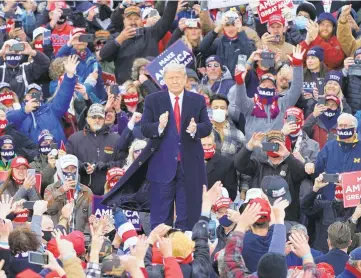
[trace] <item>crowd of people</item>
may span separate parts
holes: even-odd
[[[346,205],[344,174],[361,171],[361,61],[361,1],[294,1],[294,9],[286,7],[270,14],[266,21],[259,12],[261,6],[273,5],[275,1],[251,0],[247,4],[223,8],[208,8],[217,1],[96,0],[92,1],[32,0],[3,0],[0,6],[0,278],[44,277],[79,278],[123,277],[144,278],[214,278],[218,277],[301,278],[361,278],[361,205],[358,198],[354,206]],[[186,64],[170,61],[179,42],[192,56]],[[164,86],[152,71],[157,62]],[[138,217],[139,227],[128,218],[129,213]]]

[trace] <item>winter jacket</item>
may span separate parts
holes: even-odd
[[[10,123],[4,128],[3,134],[9,135],[13,138],[15,147],[15,153],[19,156],[25,157],[29,162],[32,162],[39,154],[38,145],[33,142],[29,137],[22,133],[16,130],[14,125]]]
[[[227,96],[231,87],[234,86],[235,82],[233,79],[231,74],[227,66],[223,66],[222,73],[220,80],[217,80],[212,86],[208,85],[209,80],[207,75],[206,75],[202,78],[201,83],[202,85],[206,85],[211,91],[214,94],[221,94]]]
[[[320,191],[316,192],[312,191],[305,196],[301,203],[301,212],[305,214],[307,217],[316,219],[316,228],[315,237],[313,245],[313,248],[327,254],[328,250],[329,250],[327,242],[328,234],[327,230],[329,226],[333,223],[337,221],[345,221],[351,217],[354,211],[354,208],[344,208],[342,202],[338,202],[335,200],[322,200],[316,199]]]
[[[320,152],[317,158],[315,166],[315,177],[324,172],[328,174],[344,173],[348,172],[361,171],[361,165],[360,161],[361,155],[361,142],[357,139],[352,143],[346,143],[335,140],[329,141]],[[329,200],[333,200],[335,191],[335,185],[330,183],[325,187],[321,189],[322,199]]]
[[[54,183],[54,175],[56,174],[56,170],[55,168],[51,168],[49,164],[48,163],[48,157],[42,154],[35,158],[35,159],[31,164],[30,162],[30,167],[35,170],[42,175],[41,190],[41,196],[44,196],[44,192],[46,187],[50,184]]]
[[[184,278],[189,278],[193,277],[202,278],[208,278],[212,270],[212,268],[210,256],[210,252],[208,244],[208,228],[209,217],[201,216],[199,221],[195,224],[192,230],[192,239],[195,243],[195,248],[193,254],[193,261],[188,264],[180,264],[183,275]],[[150,278],[157,278],[164,277],[163,272],[164,265],[156,264],[152,265],[152,248],[150,247],[147,252],[145,259],[145,263],[146,269]]]
[[[249,175],[252,179],[250,184],[250,188],[260,188],[262,180],[265,176],[270,176],[279,175],[287,181],[292,199],[291,204],[286,209],[286,220],[295,221],[299,221],[299,196],[300,184],[307,176],[305,172],[303,164],[291,154],[281,163],[278,165],[273,165],[268,161],[264,161],[254,158],[251,159],[252,151],[248,150],[245,145],[238,154],[234,157],[235,168],[242,174]]]
[[[162,17],[154,26],[144,28],[144,35],[126,40],[121,46],[114,40],[109,40],[99,53],[102,60],[115,62],[116,72],[116,79],[118,84],[122,84],[127,80],[131,79],[131,70],[133,62],[136,58],[150,56],[158,56],[158,41],[163,38],[171,26],[177,10],[177,1],[169,1]]]
[[[72,97],[77,79],[74,75],[71,79],[65,74],[64,78],[56,95],[50,102],[44,103],[34,112],[27,114],[25,111],[25,104],[23,103],[20,110],[12,110],[7,113],[7,117],[8,121],[14,124],[17,130],[18,130],[31,138],[36,145],[38,142],[38,137],[43,129],[47,129],[54,137],[56,142],[66,141],[66,138],[60,120],[67,111]]]
[[[296,255],[291,251],[286,257],[287,266],[289,267],[294,266],[302,266],[302,258],[301,258]],[[323,256],[323,253],[319,251],[312,248],[311,249],[311,253],[314,259],[320,256]]]
[[[360,47],[361,47],[361,40],[359,39],[357,40],[353,37],[351,29],[349,24],[348,21],[344,22],[341,21],[341,16],[338,21],[337,30],[337,38],[347,58],[348,57],[353,57],[356,50]]]
[[[360,93],[361,83],[361,76],[349,75],[348,74],[347,81],[347,90],[345,90],[345,95],[347,102],[350,106],[352,110],[352,114],[354,114],[359,110],[361,109],[361,97]]]
[[[104,195],[104,186],[106,179],[107,170],[113,167],[123,167],[123,159],[125,159],[125,155],[122,155],[119,149],[119,145],[120,135],[110,132],[110,128],[107,126],[103,126],[100,130],[95,133],[91,131],[87,124],[84,130],[74,133],[69,139],[66,145],[67,153],[75,155],[79,161],[79,171],[81,183],[88,185],[95,195]],[[87,163],[96,164],[96,170],[90,175],[86,174]]]
[[[249,39],[244,31],[239,32],[237,38],[232,40],[225,35],[224,34],[221,38],[217,38],[218,34],[214,31],[207,34],[203,39],[200,45],[199,49],[202,54],[207,57],[213,54],[218,55],[221,59],[223,63],[229,70],[232,76],[234,74],[236,65],[238,61],[238,55],[242,54],[247,56],[247,59],[256,49],[255,45],[253,41]]]
[[[312,88],[316,87],[316,84],[317,78],[324,78],[326,75],[328,70],[326,65],[322,62],[321,61],[320,71],[317,73],[312,73],[308,68],[304,68],[304,73],[303,88]],[[316,103],[314,99],[306,99],[304,98],[304,94],[302,93],[296,105],[298,107],[304,110],[304,117],[307,118],[313,111],[315,103]]]
[[[332,249],[326,254],[315,259],[315,264],[323,263],[327,263],[333,267],[336,276],[337,276],[342,273],[345,268],[346,264],[349,259],[349,255],[345,252],[337,248],[333,248],[335,249]]]
[[[231,236],[233,232],[236,227],[236,224],[233,228],[227,235],[225,232],[225,230],[223,226],[219,225],[218,226],[216,230],[216,237],[217,235],[216,242],[216,246],[211,255],[211,260],[213,263],[215,255],[220,251],[225,248],[227,241]]]
[[[86,47],[86,55],[85,59],[79,59],[79,63],[76,69],[76,74],[78,78],[78,82],[83,84],[86,80],[89,75],[95,71],[99,72],[98,73],[98,78],[96,84],[93,89],[96,96],[101,100],[105,100],[107,98],[104,86],[104,82],[102,78],[102,70],[97,60],[95,55]],[[77,53],[77,52],[73,47],[69,47],[66,43],[60,49],[56,55],[56,58],[73,55]],[[89,94],[88,90],[87,91]]]
[[[298,66],[293,66],[293,81],[289,91],[287,91],[283,97],[278,99],[278,104],[280,112],[275,119],[270,119],[270,113],[271,105],[264,105],[266,113],[268,114],[268,118],[258,118],[251,115],[255,105],[253,98],[247,97],[246,87],[244,83],[240,85],[236,84],[229,92],[228,97],[230,103],[229,106],[228,111],[233,120],[238,120],[240,113],[243,113],[246,119],[246,126],[245,130],[246,142],[250,139],[255,132],[267,132],[271,130],[280,130],[283,126],[283,119],[285,110],[292,106],[294,106],[301,95],[303,83],[303,78],[302,67]]]
[[[5,182],[0,185],[0,192],[2,192],[1,196],[2,195],[7,195],[13,198],[13,202],[18,201],[22,199],[26,199],[28,201],[34,201],[39,200],[41,199],[35,187],[33,187],[28,190],[23,187],[23,186],[18,184],[13,181],[13,179],[10,179],[6,188],[6,189],[3,188],[5,184]]]
[[[319,143],[319,146],[321,150],[327,142],[331,140],[335,140],[337,136],[337,132],[336,127],[337,127],[337,123],[336,121],[334,127],[329,130],[328,131],[322,121],[318,118],[315,118],[311,113],[305,121],[305,123],[303,127],[303,131],[311,138]]]
[[[305,30],[299,30],[295,24],[291,25],[290,24],[285,34],[286,40],[286,42],[290,43],[292,45],[296,45],[305,40],[306,38],[307,32],[306,28]]]
[[[4,63],[0,68],[0,81],[3,82],[9,83],[12,89],[16,93],[18,97],[20,102],[22,101],[28,85],[35,82],[45,73],[49,70],[50,63],[50,59],[43,53],[36,51],[37,54],[33,57],[33,61],[29,63],[23,63],[19,66],[15,68],[10,68]]]
[[[328,40],[327,41],[323,39],[318,35],[314,41],[309,45],[304,41],[300,43],[301,46],[304,51],[305,49],[305,56],[308,51],[311,48],[315,46],[319,46],[323,48],[324,50],[324,62],[330,71],[331,70],[336,70],[342,68],[345,57],[345,53],[343,51],[341,47],[341,45],[336,36],[333,36]]]
[[[90,188],[82,184],[80,184],[81,189],[74,208],[75,212],[75,230],[78,230],[82,232],[89,231],[88,223],[88,219],[92,213],[92,206],[93,194]],[[44,196],[44,200],[48,202],[48,208],[47,212],[53,221],[53,223],[58,223],[61,215],[61,211],[63,207],[67,204],[67,197],[66,193],[63,188],[60,181],[54,183],[47,186],[45,190]]]

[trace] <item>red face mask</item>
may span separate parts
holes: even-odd
[[[6,31],[8,34],[11,30],[14,24],[15,23],[13,19],[8,19],[6,23]]]
[[[42,52],[43,52],[43,41],[41,40],[35,40],[34,43],[34,48],[39,51]]]
[[[108,184],[110,189],[112,189],[116,184],[119,180],[120,178],[120,176],[116,177],[114,177],[114,178],[110,180]]]
[[[2,132],[6,127],[8,123],[7,119],[3,120],[0,120],[0,133],[2,133]]]
[[[139,100],[138,93],[134,93],[130,94],[124,95],[121,97],[123,97],[124,103],[128,106],[133,107],[137,105]]]
[[[14,101],[14,93],[10,91],[6,91],[8,92],[5,92],[1,94],[0,95],[0,102],[7,107],[11,107],[13,105]]]
[[[211,159],[214,155],[215,153],[215,149],[214,147],[210,147],[212,148],[204,149],[204,159],[207,160]]]
[[[266,152],[268,156],[273,158],[277,158],[280,156],[274,152],[270,151],[268,151]]]

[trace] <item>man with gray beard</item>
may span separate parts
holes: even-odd
[[[70,137],[66,145],[66,153],[75,155],[79,161],[79,173],[81,183],[89,186],[95,195],[104,195],[104,186],[106,179],[107,170],[114,167],[122,167],[127,153],[122,153],[119,147],[120,135],[113,133],[111,133],[109,127],[105,123],[105,112],[104,107],[100,104],[94,104],[89,107],[87,118],[87,123],[83,130],[75,133]]]

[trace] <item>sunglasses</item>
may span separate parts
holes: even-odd
[[[207,68],[211,68],[214,67],[215,68],[219,68],[220,66],[220,64],[207,64],[206,66]]]
[[[99,45],[105,45],[106,43],[106,41],[97,41],[96,44]]]
[[[97,120],[102,120],[105,118],[103,117],[98,115],[94,115],[94,116],[89,117],[94,120],[99,119]]]
[[[134,153],[137,154],[141,153],[143,149],[138,149],[140,150],[134,150]]]

